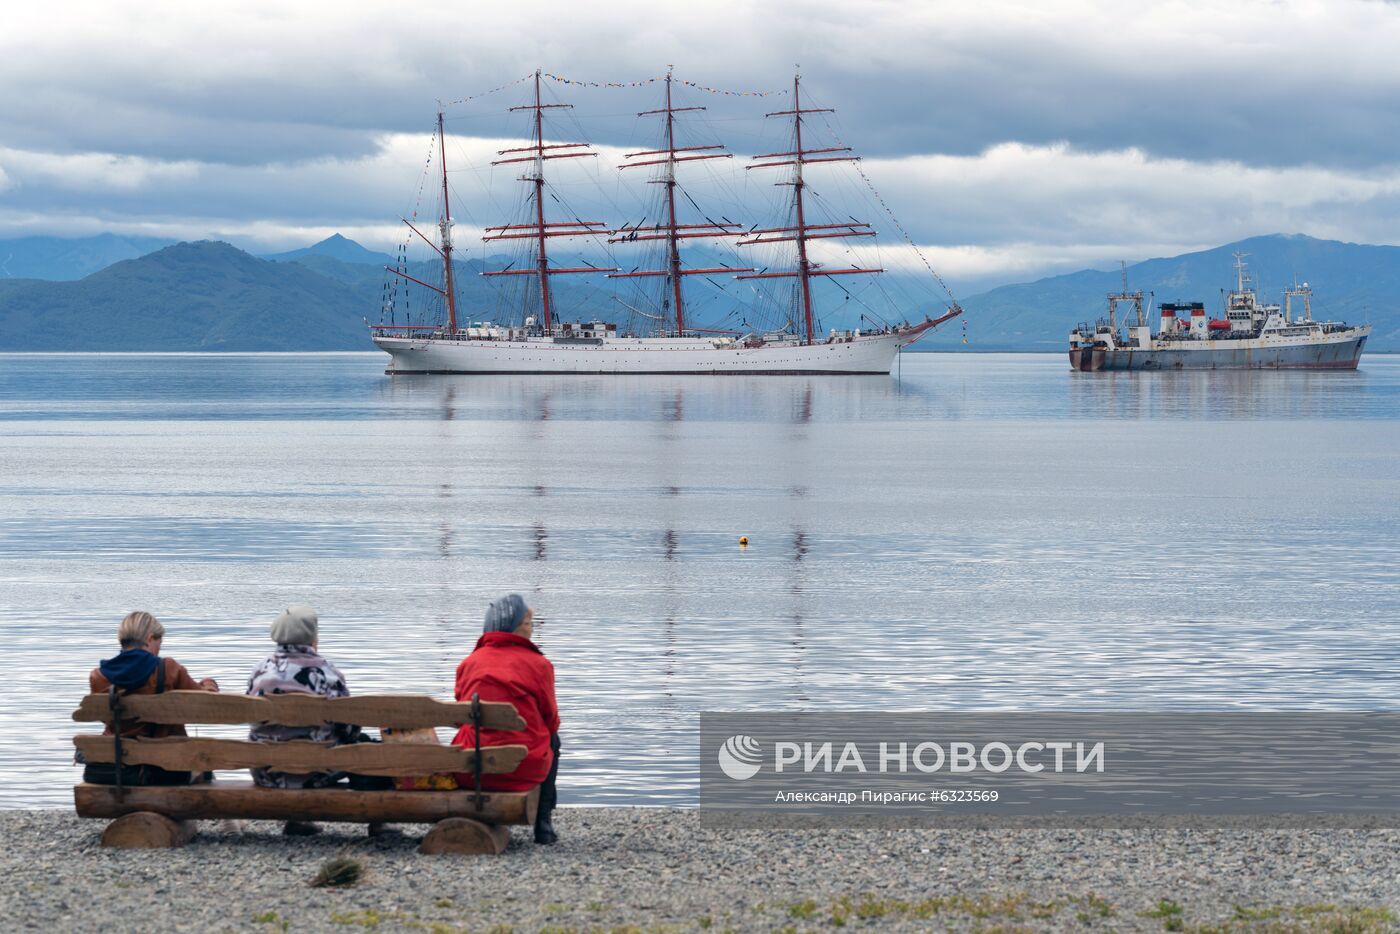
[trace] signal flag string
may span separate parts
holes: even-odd
[[[412,219],[417,219],[426,182],[432,162],[433,154],[437,141],[437,131],[435,126],[430,137],[428,153],[423,171],[420,176],[420,181],[411,214]]]
[[[590,87],[624,88],[641,87],[665,80],[665,75],[629,82],[601,82],[572,79],[546,72],[541,72],[545,76],[561,84]],[[673,80],[684,85],[713,94],[729,96],[750,97],[766,97],[791,93],[786,90],[732,90],[716,88],[673,76]]]
[[[899,221],[858,162],[854,163],[856,170],[889,218],[904,239],[949,297],[954,306],[961,308],[951,290],[946,283],[934,269],[923,253],[914,242],[908,232]]]
[[[453,105],[465,103],[474,100],[493,94],[524,82],[534,77],[533,72],[494,88],[455,100],[446,102],[447,105]]]

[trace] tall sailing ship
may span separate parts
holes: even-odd
[[[622,169],[650,167],[661,190],[660,221],[618,225],[551,216],[546,164],[595,154],[586,143],[546,141],[545,112],[572,106],[543,101],[539,71],[534,74],[533,102],[511,110],[531,112],[531,145],[499,151],[494,165],[522,165],[527,213],[518,222],[484,228],[484,242],[529,246],[524,261],[480,273],[487,277],[526,277],[532,288],[520,290],[522,300],[507,323],[490,320],[479,309],[462,316],[454,281],[452,227],[442,112],[436,129],[443,201],[436,243],[406,220],[411,232],[430,246],[442,264],[440,285],[409,274],[406,253],[388,272],[433,293],[441,310],[434,321],[399,324],[391,314],[370,328],[373,342],[391,355],[388,373],[817,374],[890,374],[898,351],[962,312],[954,300],[917,323],[870,318],[868,328],[821,331],[814,283],[840,277],[882,274],[883,268],[857,264],[832,266],[809,255],[812,241],[875,237],[873,225],[851,219],[813,223],[809,215],[813,195],[804,176],[809,166],[858,160],[846,146],[813,146],[804,137],[804,120],[830,109],[803,106],[800,76],[793,78],[790,109],[766,115],[791,118],[792,150],[754,156],[750,169],[778,169],[786,174],[777,184],[791,187],[787,218],[777,227],[747,227],[724,218],[712,220],[677,183],[682,163],[731,158],[719,145],[678,145],[677,115],[706,108],[674,106],[672,74],[666,74],[664,106],[637,115],[661,120],[660,147],[627,154]],[[786,296],[785,321],[773,328],[752,327],[741,314],[738,328],[697,327],[688,311],[686,279],[697,276],[738,281],[788,280],[796,286]],[[638,309],[623,326],[596,314],[585,319],[570,310],[551,283],[556,275],[599,274],[615,280],[641,279],[665,283],[655,315]],[[576,237],[603,239],[618,253],[638,243],[665,247],[656,268],[632,269],[594,265],[555,265],[551,260],[551,240]],[[796,255],[788,268],[685,264],[683,246],[693,240],[729,241],[738,248],[790,243]],[[678,188],[702,219],[683,223],[678,212]]]

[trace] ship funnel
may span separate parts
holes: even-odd
[[[1208,323],[1203,303],[1192,303],[1191,308],[1190,330],[1192,334],[1197,337],[1203,338],[1207,336],[1208,328]]]
[[[1159,334],[1175,334],[1178,330],[1179,321],[1176,315],[1176,306],[1172,304],[1164,303],[1161,306],[1161,316],[1160,321]]]

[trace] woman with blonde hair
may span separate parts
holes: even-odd
[[[90,694],[108,694],[114,690],[123,695],[156,694],[174,690],[201,690],[217,692],[219,687],[213,679],[207,678],[196,681],[182,664],[172,658],[160,658],[160,650],[167,630],[150,612],[134,611],[122,619],[117,634],[121,651],[116,656],[102,661],[89,675]],[[123,784],[139,785],[184,784],[191,782],[191,773],[170,771],[151,766],[123,766]],[[186,735],[183,725],[146,723],[131,718],[120,723],[122,737],[160,738]],[[110,764],[87,764],[84,781],[102,784],[114,784],[116,779],[115,767]],[[114,728],[109,724],[104,733],[111,734]]]

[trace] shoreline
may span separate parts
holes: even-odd
[[[316,838],[283,838],[274,822],[248,822],[235,834],[210,821],[185,849],[116,852],[98,846],[104,820],[84,820],[58,808],[0,811],[0,832],[7,842],[0,860],[0,909],[9,929],[84,931],[429,931],[439,934],[537,931],[1002,930],[1148,931],[1176,930],[1379,931],[1400,927],[1400,876],[1395,869],[1400,830],[946,830],[942,829],[806,831],[720,830],[701,826],[699,812],[690,809],[565,807],[555,814],[561,840],[555,847],[535,847],[521,827],[501,857],[424,857],[415,852],[426,826],[404,826],[401,833],[369,839],[362,825],[330,825]],[[326,859],[350,855],[365,865],[364,879],[347,889],[312,889],[305,884]]]

